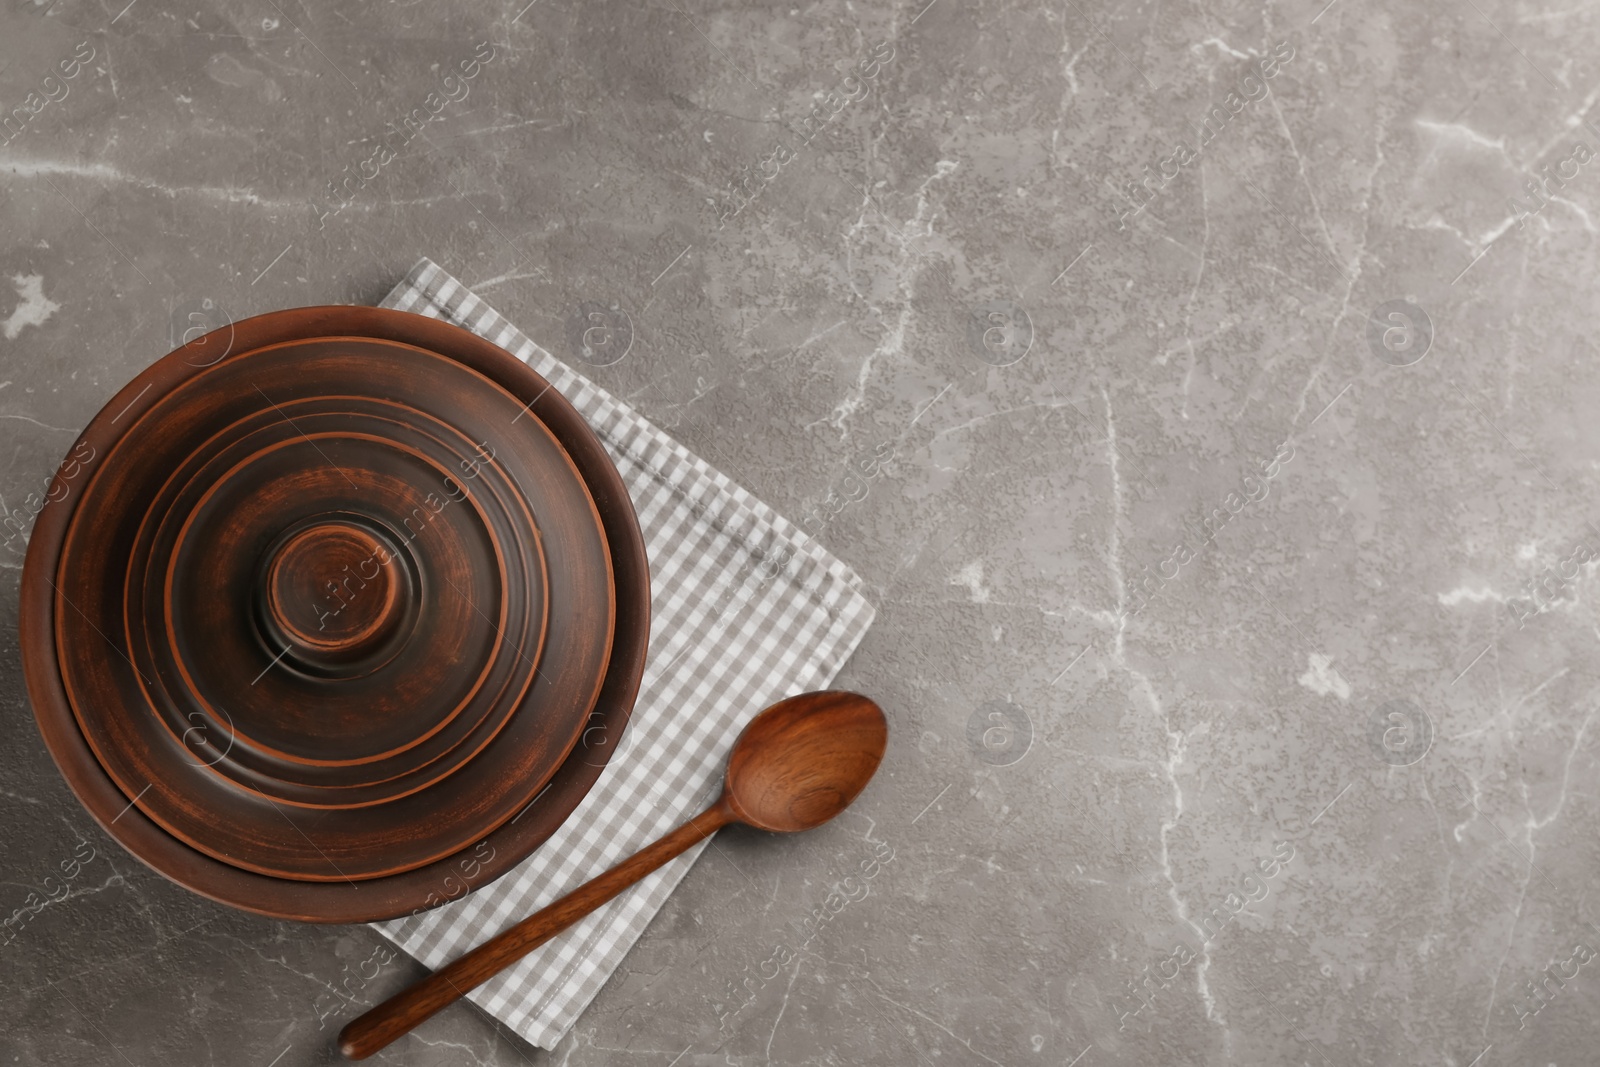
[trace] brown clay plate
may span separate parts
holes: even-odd
[[[140,859],[188,887],[226,903],[276,916],[319,921],[357,921],[390,917],[436,904],[500,875],[550,835],[593,784],[622,734],[642,671],[648,632],[649,582],[641,535],[619,475],[579,415],[524,364],[467,331],[428,318],[379,309],[329,307],[280,312],[244,321],[197,340],[155,364],[120,393],[91,424],[72,451],[73,462],[55,502],[38,517],[24,574],[23,645],[30,690],[44,737],[68,781],[97,819]],[[512,430],[537,436],[545,426],[570,457],[593,501],[614,570],[615,624],[597,699],[580,721],[576,745],[533,799],[462,849],[397,874],[379,871],[371,876],[310,883],[254,872],[186,844],[155,821],[147,804],[154,785],[142,795],[120,788],[94,754],[73,715],[53,637],[59,624],[77,609],[60,604],[52,584],[63,576],[60,565],[83,489],[96,458],[113,456],[122,434],[145,418],[167,397],[214,366],[245,365],[269,346],[321,337],[366,338],[400,342],[420,350],[419,361],[445,356],[497,385],[514,403],[508,410]],[[426,761],[415,751],[424,743],[391,745],[396,734],[376,738],[357,730],[344,759],[328,761],[327,778],[305,751],[295,766],[299,779],[272,762],[294,746],[273,746],[251,732],[253,765],[244,759],[236,739],[227,759],[217,759],[216,737],[228,737],[225,718],[170,718],[174,709],[146,703],[146,718],[159,724],[190,775],[204,773],[213,781],[230,780],[220,765],[242,778],[254,773],[281,790],[297,788],[365,797],[370,803],[329,807],[291,807],[280,797],[265,806],[285,825],[302,823],[306,813],[382,810],[430,793],[451,781],[478,782],[478,763],[514,730],[518,716],[467,762],[462,753],[491,728],[478,718],[475,730],[459,726],[460,738]],[[382,609],[418,576],[407,572],[393,579],[397,587],[370,584],[357,592],[375,591],[369,607],[345,585],[334,640],[326,640],[329,604],[312,613],[272,613],[273,595],[258,592],[257,600],[280,628],[264,628],[274,636],[312,634],[311,647],[296,649],[304,673],[345,669],[345,657],[378,661],[404,619],[397,621]],[[350,513],[346,524],[312,537],[325,541],[310,556],[358,560],[392,531],[363,525],[362,514]],[[260,571],[279,602],[301,604],[306,583],[296,563],[295,522],[266,551],[270,560],[287,551],[287,560]],[[118,544],[130,560],[183,550],[185,524],[164,518],[138,529],[131,544]],[[205,598],[197,593],[190,604],[154,594],[149,581],[134,597],[142,614],[183,616],[184,611],[204,612]],[[378,404],[388,398],[376,377],[343,406],[377,420],[394,413]],[[530,551],[524,559],[529,585],[520,615],[531,629],[554,624],[538,618],[534,561],[542,554]],[[458,769],[421,789],[375,801],[384,791],[397,792],[408,774],[425,776],[453,761]],[[118,650],[130,654],[121,669],[132,679],[135,663],[167,644],[141,645],[125,638]],[[199,475],[174,473],[162,484],[178,495]],[[458,428],[429,426],[434,441],[412,450],[425,454]],[[409,752],[411,763],[391,778],[376,768]],[[551,630],[531,686],[549,668]],[[551,613],[559,612],[553,568],[547,568]],[[536,523],[533,529],[549,560],[549,532]],[[162,678],[162,692],[184,691],[181,679]],[[203,721],[203,731],[173,736],[173,725],[185,725],[185,733]],[[427,827],[413,823],[395,836],[422,834]],[[147,675],[176,670],[177,658]],[[332,417],[333,408],[304,414]],[[497,606],[495,620],[514,614]],[[430,743],[446,731],[441,727],[424,740]],[[372,574],[370,562],[357,572]]]

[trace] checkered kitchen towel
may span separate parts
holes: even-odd
[[[424,258],[381,304],[454,322],[507,349],[552,383],[590,423],[623,476],[642,526],[652,569],[652,635],[640,694],[621,747],[572,816],[535,854],[496,882],[420,916],[377,925],[381,932],[434,969],[623,859],[691,816],[713,795],[734,739],[757,710],[786,695],[827,687],[863,637],[875,614],[852,571],[779,515],[612,396],[551,356],[435,263]],[[704,842],[469,995],[473,1001],[535,1045],[552,1050],[599,991],[705,846]],[[790,557],[770,582],[750,583],[751,568]],[[747,594],[730,601],[730,588]]]

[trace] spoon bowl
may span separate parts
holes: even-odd
[[[796,832],[812,829],[832,819],[853,802],[873,776],[886,750],[888,737],[887,719],[877,703],[852,692],[835,691],[800,695],[783,700],[760,713],[741,734],[729,759],[724,798],[737,821],[771,832]]]

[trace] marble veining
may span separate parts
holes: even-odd
[[[72,485],[73,436],[141,368],[186,338],[281,306],[378,300],[421,255],[435,258],[529,333],[807,529],[860,572],[879,619],[839,680],[889,709],[893,740],[880,777],[846,817],[794,840],[724,832],[558,1050],[532,1050],[472,1008],[456,1006],[382,1055],[393,1064],[899,1064],[1584,1065],[1594,1063],[1599,669],[1600,367],[1590,322],[1596,265],[1600,7],[1551,2],[1018,3],[461,3],[13,0],[0,20],[0,779],[0,1061],[30,1064],[332,1064],[337,1026],[421,973],[368,929],[299,927],[229,911],[173,887],[129,858],[77,807],[34,729],[16,650],[17,585],[32,516]]]

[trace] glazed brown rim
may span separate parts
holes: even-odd
[[[141,862],[186,888],[221,903],[273,917],[318,922],[368,922],[398,917],[437,905],[499,877],[537,849],[571,814],[598,778],[623,735],[642,678],[649,637],[650,585],[643,535],[622,478],[597,437],[573,406],[529,367],[503,349],[456,325],[407,312],[367,307],[323,306],[284,310],[242,320],[190,342],[151,365],[115,395],[91,421],[68,452],[87,442],[99,454],[121,434],[116,425],[128,415],[139,415],[169,389],[229,355],[287,341],[317,337],[364,336],[412,344],[458,360],[504,386],[556,435],[584,476],[612,550],[617,610],[612,656],[589,726],[551,781],[525,809],[472,848],[406,873],[356,882],[296,882],[248,872],[199,853],[166,833],[131,803],[94,758],[72,715],[55,661],[52,583],[66,528],[78,501],[74,493],[48,505],[37,516],[22,574],[19,634],[29,692],[42,737],[71,789],[100,825]]]

